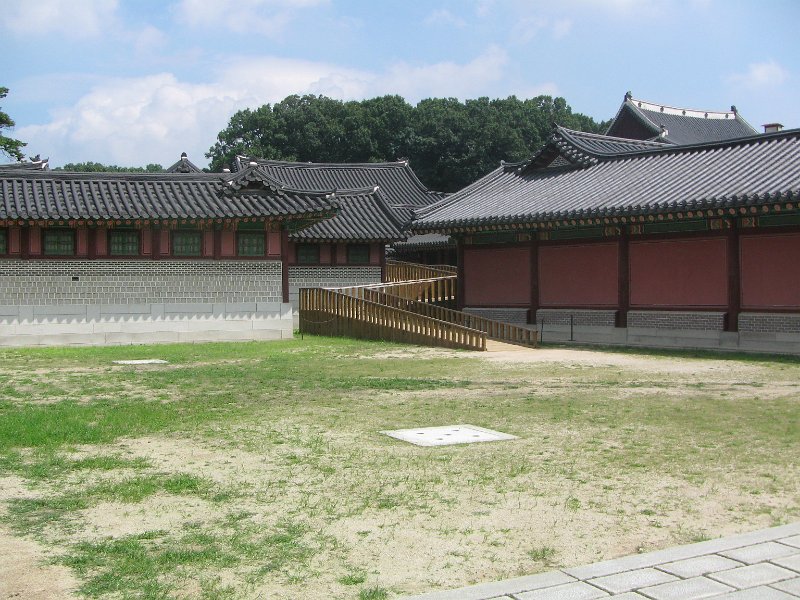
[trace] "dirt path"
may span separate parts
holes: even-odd
[[[14,599],[35,600],[56,600],[74,598],[72,592],[77,586],[68,568],[44,564],[45,556],[40,546],[33,542],[12,536],[5,527],[0,527],[0,600]]]
[[[0,600],[18,599],[23,600],[58,600],[74,598],[72,591],[77,588],[77,583],[68,568],[47,564],[47,557],[42,547],[35,542],[14,536],[5,526],[0,526]],[[0,515],[6,511],[6,502],[14,498],[30,497],[32,493],[23,486],[21,478],[11,477],[0,477]]]

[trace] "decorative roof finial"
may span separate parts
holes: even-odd
[[[627,91],[625,95],[625,96],[624,100],[627,101],[632,99],[632,95],[631,91]]]
[[[731,111],[735,114],[737,114],[737,109],[735,105],[731,105]]]
[[[661,124],[660,126],[660,130],[659,137],[661,138],[665,138],[667,137],[669,132],[665,125]]]
[[[181,161],[182,160],[186,160],[188,157],[187,153],[186,152],[182,152],[180,156]]]

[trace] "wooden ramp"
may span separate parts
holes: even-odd
[[[300,290],[299,324],[301,333],[390,341],[430,346],[485,351],[487,347],[487,339],[520,346],[535,347],[539,341],[536,330],[488,319],[448,308],[456,305],[457,276],[449,270],[402,262],[393,276],[417,276],[421,278],[372,285],[337,288],[304,288]]]

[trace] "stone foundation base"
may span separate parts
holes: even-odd
[[[276,302],[261,303],[177,304],[16,306],[0,306],[0,346],[101,345],[284,339],[293,337],[291,304]]]
[[[488,319],[504,322],[516,325],[527,325],[529,311],[525,308],[488,308],[464,307],[463,312]]]

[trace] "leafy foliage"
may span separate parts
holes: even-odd
[[[16,123],[6,113],[0,110],[0,153],[4,154],[9,157],[18,161],[22,160],[24,156],[20,149],[27,144],[18,140],[4,136],[2,132],[4,129],[13,127]],[[0,86],[0,100],[6,97],[9,91],[8,88]]]
[[[580,131],[601,132],[607,126],[581,114],[574,114],[563,98],[543,96],[522,100],[514,96],[503,99],[480,98],[463,102],[454,98],[430,98],[412,106],[399,96],[385,96],[359,101],[344,102],[323,96],[293,95],[274,105],[266,104],[254,110],[247,109],[237,112],[206,155],[211,161],[211,170],[218,171],[232,162],[237,154],[277,160],[324,162],[380,162],[408,158],[422,181],[433,190],[456,191],[496,168],[501,160],[515,161],[527,158],[543,144],[555,123]]]
[[[145,167],[123,167],[115,165],[105,165],[101,163],[88,161],[90,162],[72,163],[68,163],[54,170],[60,170],[78,172],[119,172],[142,173],[159,173],[164,172],[163,166],[159,164],[149,164]]]

